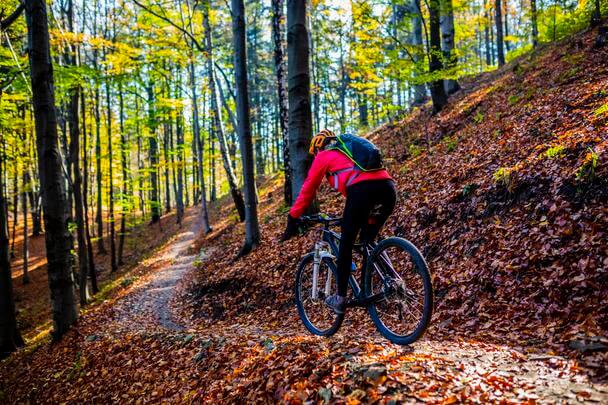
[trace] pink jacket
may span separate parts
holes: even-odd
[[[299,218],[306,210],[313,200],[324,176],[327,176],[328,184],[345,196],[347,187],[360,182],[370,180],[377,180],[392,179],[388,172],[384,169],[370,172],[364,172],[356,170],[352,170],[354,163],[346,156],[342,152],[335,150],[326,150],[318,153],[315,158],[310,168],[306,179],[295,202],[290,210],[289,214],[294,218]]]

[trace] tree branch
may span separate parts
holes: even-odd
[[[20,16],[23,11],[25,6],[23,2],[20,3],[20,4],[14,12],[5,19],[0,21],[0,30],[5,30]]]
[[[159,14],[148,7],[143,5],[137,0],[132,0],[135,4],[144,10],[166,22],[177,29],[189,38],[195,46],[200,52],[205,52],[204,48],[193,35],[189,31],[182,27],[178,25],[168,18]]]

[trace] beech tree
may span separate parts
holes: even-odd
[[[57,122],[55,104],[53,69],[50,48],[46,2],[42,0],[25,0],[25,12],[28,29],[30,73],[37,142],[38,161],[44,218],[48,276],[51,295],[54,328],[53,335],[55,339],[60,338],[77,319],[78,315],[74,291],[74,284],[71,269],[71,235],[68,229],[69,213],[61,160],[58,148]]]
[[[308,148],[312,135],[312,118],[310,98],[309,37],[307,19],[306,0],[287,0],[288,48],[288,89],[289,111],[289,154],[292,171],[291,175],[292,185],[292,200],[295,200],[306,177],[311,158],[308,153]]]

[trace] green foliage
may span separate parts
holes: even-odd
[[[461,192],[462,197],[466,198],[473,194],[475,190],[479,187],[479,185],[475,183],[469,183],[464,186]]]
[[[506,188],[507,190],[511,190],[513,183],[513,177],[512,175],[513,169],[504,167],[502,167],[497,170],[493,173],[493,178],[495,182],[498,186]]]
[[[514,49],[510,51],[506,54],[506,61],[509,62],[525,54],[526,54],[532,50],[532,44],[526,44],[522,46]],[[521,72],[521,67],[519,67],[519,68]],[[516,73],[518,73],[517,70]]]
[[[602,116],[608,116],[608,103],[605,103],[594,111],[594,114],[599,117]]]
[[[445,147],[447,152],[449,153],[453,152],[456,148],[458,144],[458,137],[456,136],[452,136],[450,137],[446,137],[443,139],[443,143]]]
[[[508,98],[508,104],[511,106],[518,103],[520,99],[520,97],[516,95],[510,95]]]
[[[595,173],[597,166],[599,157],[597,153],[593,149],[589,148],[587,153],[583,162],[579,167],[576,172],[576,179],[582,182],[591,182],[595,177]]]
[[[549,159],[560,158],[564,156],[565,154],[565,147],[561,145],[557,145],[547,149],[545,152],[545,156]]]
[[[475,123],[479,124],[483,122],[484,118],[484,114],[479,111],[477,111],[475,116],[474,119]]]
[[[415,158],[421,155],[424,150],[424,148],[418,145],[412,144],[408,147],[409,154],[411,158]]]

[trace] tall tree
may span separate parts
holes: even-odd
[[[241,221],[245,220],[245,205],[242,193],[238,187],[237,182],[229,152],[224,131],[220,106],[219,97],[216,87],[217,82],[215,78],[214,67],[213,48],[211,28],[209,20],[210,1],[206,0],[203,5],[203,22],[205,33],[205,42],[207,62],[207,72],[209,80],[209,88],[211,96],[211,100],[210,105],[212,114],[213,126],[220,148],[220,152],[230,191],[233,200]]]
[[[42,0],[26,0],[25,7],[28,30],[28,43],[30,66],[30,73],[37,140],[38,162],[44,216],[48,279],[50,285],[54,330],[53,335],[56,340],[61,337],[78,318],[71,267],[71,235],[68,229],[68,207],[60,153],[58,149],[57,120],[55,107],[54,83],[52,62],[50,52],[48,24],[46,2]]]
[[[288,0],[287,5],[288,39],[288,88],[289,110],[289,153],[292,171],[292,200],[295,200],[305,180],[310,162],[310,157],[308,153],[308,148],[312,135],[312,122],[310,88],[309,43],[309,36],[307,28],[307,0]]]
[[[538,45],[538,24],[537,7],[536,0],[530,0],[530,15],[532,30],[531,29],[532,43],[532,44],[535,49]]]
[[[233,20],[232,24],[234,49],[234,60],[236,83],[238,131],[240,144],[243,169],[245,200],[245,242],[241,250],[241,254],[246,254],[259,244],[260,234],[257,213],[257,207],[253,149],[251,133],[249,96],[248,91],[247,62],[247,51],[245,33],[245,10],[243,0],[232,0],[232,8]]]
[[[79,116],[80,88],[79,84],[74,84],[70,90],[70,97],[68,107],[68,122],[70,135],[69,154],[69,160],[71,163],[73,184],[72,189],[74,198],[76,230],[78,246],[77,246],[79,270],[79,288],[80,304],[85,306],[89,298],[88,285],[89,264],[84,221],[84,207],[82,189],[82,177],[80,169],[80,139]],[[72,0],[68,0],[67,5],[67,10],[68,28],[70,32],[74,32],[74,9]],[[67,59],[69,64],[74,70],[78,64],[77,57],[76,46],[71,43]]]
[[[410,12],[412,16],[412,32],[410,35],[410,41],[415,48],[413,57],[416,64],[420,63],[421,57],[423,53],[423,36],[422,13],[420,2],[420,0],[411,0]],[[414,105],[420,105],[424,103],[427,97],[426,88],[423,83],[414,83],[413,87],[414,93]],[[419,68],[418,66],[414,66],[414,74],[416,74]]]
[[[429,24],[430,38],[429,61],[429,71],[432,73],[442,70],[443,66],[441,59],[441,53],[440,16],[440,4],[439,0],[429,0]],[[443,83],[443,80],[435,79],[430,84],[431,96],[435,113],[441,111],[447,104],[447,97]]]
[[[444,9],[440,21],[442,36],[442,48],[445,66],[449,71],[449,75],[453,75],[457,72],[454,71],[457,64],[457,57],[454,51],[455,49],[455,30],[453,5],[452,0],[443,0]],[[445,92],[449,95],[454,93],[460,89],[458,82],[452,78],[449,78],[444,81],[445,87]]]
[[[10,262],[7,209],[7,202],[4,187],[4,176],[3,171],[4,165],[0,164],[0,359],[7,356],[19,347],[23,345],[23,341],[17,328]],[[19,13],[22,13],[22,7],[19,7]]]
[[[150,195],[151,211],[151,223],[158,223],[160,220],[160,204],[158,184],[158,152],[157,129],[158,125],[156,113],[155,102],[154,84],[150,76],[147,86],[148,104],[148,121],[149,133],[148,137],[149,147],[149,160],[150,164],[149,171]]]
[[[497,55],[498,63],[499,67],[505,65],[504,42],[502,16],[502,7],[501,0],[495,0],[495,17],[496,37]]]
[[[197,164],[195,164],[197,171],[198,180],[200,185],[201,211],[201,221],[204,233],[210,233],[212,229],[209,222],[206,198],[206,188],[203,171],[203,144],[200,132],[200,124],[196,77],[193,53],[192,50],[191,61],[189,64],[189,69],[192,107],[193,111],[192,123],[193,127],[193,145],[196,149],[196,153],[192,155],[197,157]]]
[[[288,131],[289,125],[288,111],[289,107],[286,82],[286,67],[284,57],[284,27],[285,23],[284,12],[284,0],[272,0],[272,31],[274,46],[274,61],[277,86],[279,109],[279,123],[282,142],[283,166],[285,179],[284,184],[284,198],[286,205],[292,205],[292,199],[291,168],[289,154],[289,135]]]

